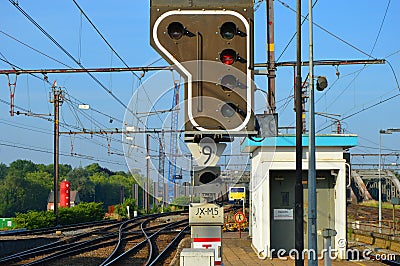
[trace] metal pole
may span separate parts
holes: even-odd
[[[296,76],[295,100],[296,118],[296,172],[295,195],[295,248],[299,254],[303,254],[304,246],[303,209],[303,195],[302,172],[302,98],[301,100],[302,92],[301,62],[301,0],[297,0],[296,3],[297,14],[296,19],[297,41]],[[297,256],[295,264],[297,266],[304,266],[304,260],[301,256]]]
[[[331,243],[331,239],[337,235],[337,231],[333,229],[326,228],[322,230],[322,236],[324,239],[324,254],[324,266],[331,266],[332,263],[331,262],[332,257],[331,256],[332,252]]]
[[[58,191],[59,169],[59,101],[60,91],[55,87],[57,86],[53,85],[53,94],[54,100],[53,98],[54,110],[54,167],[54,205],[55,223],[56,227],[58,224]]]
[[[149,213],[150,213],[150,134],[147,134],[146,137],[146,172],[147,184],[147,188],[145,192],[146,194],[146,212]]]
[[[252,207],[252,182],[250,178],[249,186],[250,190],[249,188],[249,212],[248,217],[249,217],[248,221],[249,221],[248,225],[249,231],[248,229],[249,234],[248,237],[251,238],[252,238]]]
[[[315,118],[314,95],[314,84],[313,61],[313,21],[312,4],[312,0],[308,0],[309,10],[309,140],[308,181],[308,248],[311,252],[314,251],[313,256],[309,256],[308,261],[308,265],[311,266],[311,265],[316,266],[318,265],[317,255],[318,251],[317,246],[317,217],[316,212],[317,208],[316,185],[316,170],[315,147]]]
[[[245,209],[245,197],[243,200],[243,213],[246,218],[246,215],[245,212],[246,214]]]
[[[276,68],[275,63],[274,40],[274,0],[267,0],[266,5],[267,11],[266,9],[267,21],[267,46],[268,68],[268,98],[269,112],[273,115],[276,111],[275,94],[275,76],[276,78],[275,70]]]
[[[331,238],[330,236],[326,236],[325,238],[324,236],[324,245],[325,253],[324,262],[324,266],[330,266],[332,265],[331,258]]]
[[[379,136],[379,156],[378,177],[378,210],[379,208],[378,220],[379,232],[381,232],[382,220],[382,193],[381,174],[381,149],[382,135],[383,131],[381,130],[380,129]]]

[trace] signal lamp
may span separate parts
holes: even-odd
[[[221,171],[219,166],[214,166],[204,167],[194,166],[193,173],[194,185],[197,186],[204,185],[212,182],[217,179],[220,175]]]
[[[221,62],[227,65],[232,65],[237,59],[237,54],[234,50],[230,49],[226,49],[221,52],[220,57]]]
[[[328,83],[326,77],[321,76],[319,77],[318,77],[317,81],[317,85],[316,87],[318,91],[323,91],[328,85]]]
[[[169,35],[171,39],[178,40],[182,38],[185,33],[185,29],[183,25],[181,23],[177,22],[171,22],[173,23],[169,24],[168,29],[167,27],[168,35]]]
[[[237,34],[237,26],[232,22],[227,22],[223,24],[220,29],[220,33],[223,39],[230,40]]]
[[[221,114],[225,117],[232,117],[236,112],[237,107],[232,103],[225,103],[221,108]]]
[[[231,75],[225,75],[221,80],[221,86],[224,91],[230,91],[237,86],[237,80],[235,76]]]
[[[211,182],[217,178],[218,177],[215,173],[211,172],[205,172],[200,175],[199,180],[201,183],[206,184]]]

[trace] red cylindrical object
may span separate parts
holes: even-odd
[[[60,207],[70,207],[70,182],[65,180],[60,183]]]

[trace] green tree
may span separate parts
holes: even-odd
[[[73,170],[71,166],[72,165],[65,164],[59,164],[59,175],[60,179],[66,178],[66,176]],[[54,164],[48,164],[50,165],[46,165],[44,171],[50,173],[53,177],[54,175]],[[42,171],[41,168],[38,168],[38,170]]]
[[[8,168],[6,164],[2,163],[0,163],[0,180],[4,179],[7,174],[8,170]]]
[[[25,178],[26,180],[39,185],[45,190],[48,192],[53,188],[53,184],[54,180],[52,175],[49,173],[47,172],[37,171],[35,172],[31,172],[26,174]]]
[[[102,220],[104,218],[105,212],[102,206],[102,203],[82,203],[74,207],[68,208],[59,208],[59,223],[62,225],[74,224],[86,222]],[[29,211],[26,213],[17,213],[15,219],[16,227],[19,228],[35,229],[54,226],[55,219],[54,212],[50,211]]]
[[[26,199],[26,183],[24,179],[21,175],[15,174],[15,171],[7,174],[6,178],[0,182],[0,216],[4,217],[8,217],[13,216],[15,212],[23,212],[27,210],[25,207]]]
[[[0,164],[0,216],[12,216],[16,212],[24,212],[28,210],[42,210],[46,208],[47,198],[49,193],[53,188],[53,181],[54,169],[53,164],[36,164],[28,160],[16,160],[8,167],[4,164]],[[132,174],[121,171],[114,172],[102,167],[98,163],[88,164],[85,168],[80,167],[73,169],[70,165],[64,164],[59,164],[59,169],[60,181],[66,179],[71,182],[71,189],[79,191],[81,201],[86,202],[103,202],[105,206],[114,205],[120,203],[120,196],[121,186],[124,186],[125,198],[131,197],[131,193],[132,185],[143,179],[139,171]]]
[[[98,163],[92,163],[94,164],[87,165],[85,168],[89,175],[93,175],[95,173],[102,173],[107,175],[108,176],[113,175],[114,173],[108,169],[106,168],[101,167]]]
[[[88,173],[84,168],[80,167],[74,169],[66,175],[67,180],[71,182],[71,190],[78,190],[81,201],[86,202],[90,202],[94,201],[95,184],[90,180]]]
[[[34,193],[27,194],[27,199],[28,203],[27,207],[31,210],[46,210],[47,201],[49,193],[53,188],[53,176],[47,172],[33,172],[31,173],[27,173],[25,178],[29,191],[34,191]]]
[[[9,167],[9,172],[18,172],[21,176],[25,176],[25,174],[29,172],[33,172],[37,170],[36,166],[32,161],[24,160],[17,160],[13,162],[12,162]]]
[[[171,204],[174,205],[182,206],[186,206],[189,205],[190,201],[190,197],[188,196],[183,196],[181,197],[175,198],[172,202]]]
[[[60,219],[59,217],[60,224],[66,225],[67,224],[73,224],[93,221],[102,220],[105,215],[105,211],[101,202],[99,203],[90,202],[88,203],[81,203],[76,206],[69,208],[60,208],[59,213]]]
[[[15,223],[17,228],[25,228],[30,230],[35,229],[50,227],[54,226],[55,218],[54,212],[50,211],[29,211],[26,213],[16,213],[16,216],[14,220]]]
[[[133,212],[138,210],[138,207],[135,199],[130,198],[126,198],[123,203],[116,206],[115,211],[121,218],[128,218],[127,206],[129,206],[130,217],[133,217]]]
[[[98,163],[92,163],[94,164],[87,165],[84,169],[87,171],[88,175],[92,175],[96,173],[100,173],[102,169]]]

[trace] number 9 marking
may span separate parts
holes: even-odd
[[[203,154],[207,156],[208,156],[208,157],[205,162],[204,164],[207,164],[210,160],[213,153],[212,147],[207,145],[205,146],[203,146],[202,151]]]

